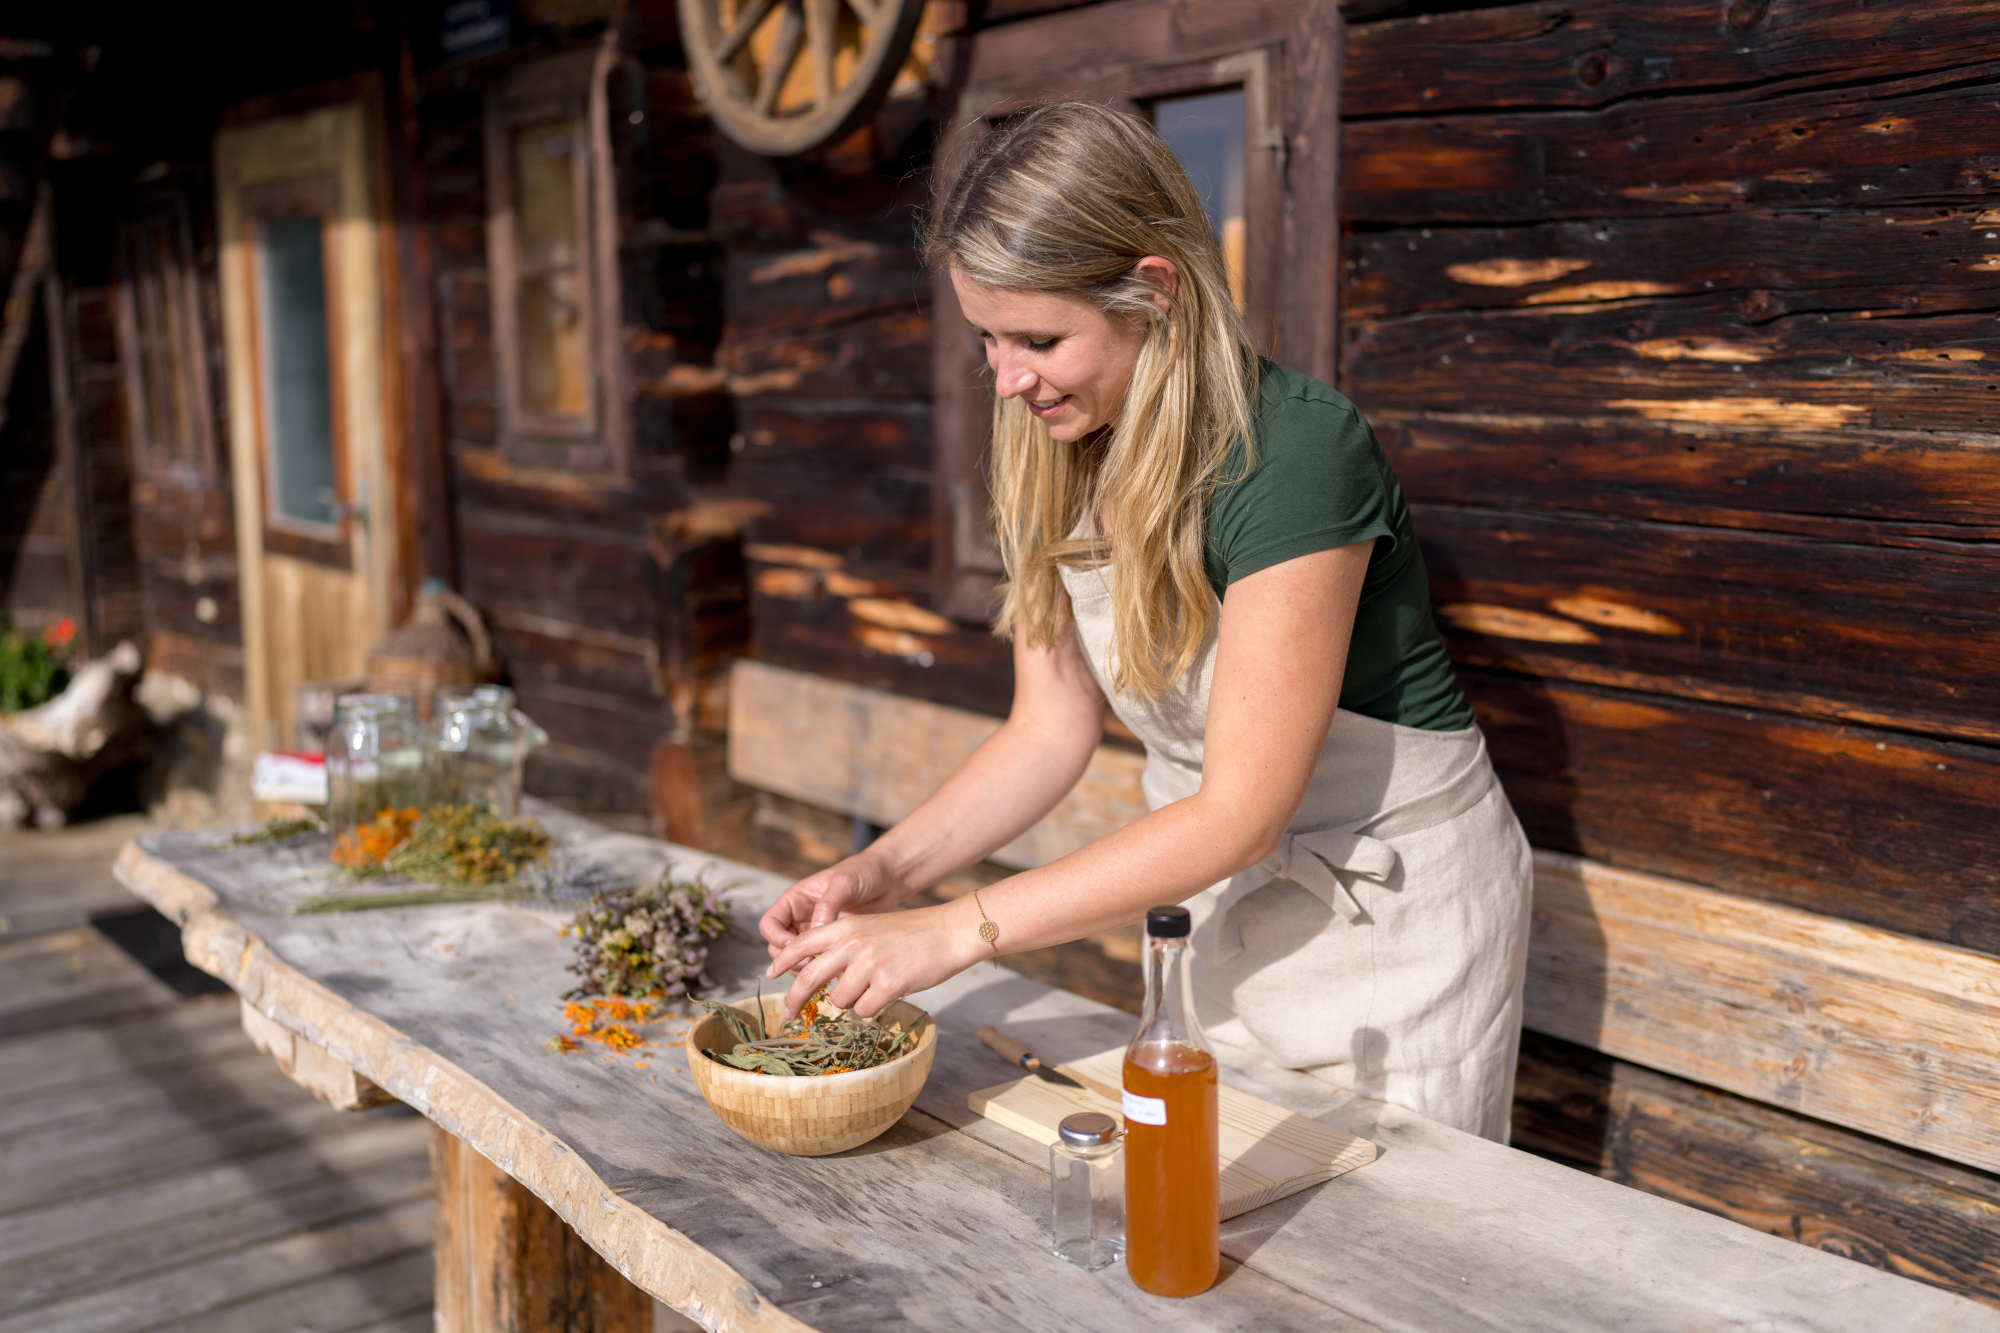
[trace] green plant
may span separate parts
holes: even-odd
[[[69,682],[74,653],[75,624],[65,617],[38,634],[10,627],[0,629],[0,712],[12,713],[34,707],[61,693]]]

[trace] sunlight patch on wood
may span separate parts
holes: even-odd
[[[1552,599],[1548,604],[1550,608],[1565,616],[1618,628],[1665,636],[1680,635],[1683,631],[1680,623],[1664,615],[1627,604],[1595,596],[1581,595]]]
[[[848,609],[856,617],[872,624],[891,629],[906,630],[921,634],[940,635],[949,633],[952,628],[951,621],[906,601],[863,597],[849,601]]]
[[[1471,285],[1511,287],[1550,281],[1590,266],[1589,261],[1561,258],[1533,260],[1505,258],[1478,262],[1455,264],[1446,268],[1447,275],[1458,282]]]
[[[1497,637],[1559,643],[1594,643],[1600,640],[1590,629],[1571,621],[1528,610],[1479,603],[1452,603],[1440,607],[1439,612],[1458,629]]]
[[[1648,339],[1632,346],[1641,357],[1663,360],[1684,359],[1736,363],[1754,363],[1764,359],[1765,353],[1762,349],[1719,339],[1700,337]]]
[[[1664,400],[1626,399],[1607,400],[1606,407],[1634,411],[1648,420],[1707,424],[1811,427],[1826,428],[1842,426],[1867,416],[1869,409],[1860,405],[1799,403],[1770,398],[1688,399]]]
[[[1616,301],[1634,297],[1669,294],[1677,290],[1673,285],[1647,281],[1601,281],[1562,287],[1535,294],[1524,299],[1523,305],[1543,305]]]

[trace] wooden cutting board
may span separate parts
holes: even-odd
[[[1223,1084],[1219,1090],[1220,1208],[1222,1219],[1230,1218],[1362,1166],[1376,1159],[1375,1144],[1296,1114]],[[1120,1094],[1124,1051],[1121,1047],[1055,1068],[1086,1086],[1085,1090],[1071,1089],[1030,1076],[971,1093],[967,1102],[974,1112],[1045,1145],[1056,1143],[1059,1122],[1070,1114],[1093,1110],[1122,1121]]]

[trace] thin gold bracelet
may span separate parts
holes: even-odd
[[[986,915],[976,887],[972,892],[976,906],[982,917],[982,924],[978,931],[981,939],[989,944],[993,951],[993,965],[997,968],[999,964],[997,941],[1000,932],[998,925]]]

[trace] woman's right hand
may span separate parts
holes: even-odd
[[[865,914],[892,911],[907,894],[883,859],[864,851],[792,884],[760,920],[759,927],[773,958],[799,934],[835,920],[844,913]]]

